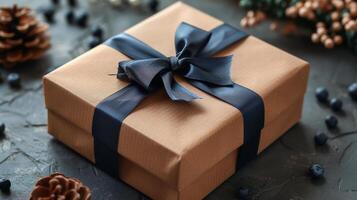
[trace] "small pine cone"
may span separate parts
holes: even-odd
[[[49,37],[46,33],[48,28],[48,25],[39,22],[31,13],[31,9],[24,7],[20,8],[15,5],[12,7],[1,7],[0,10],[0,64],[3,64],[7,69],[16,65],[16,64],[36,59],[42,56],[45,51],[50,47],[50,42]]]
[[[30,200],[91,200],[91,191],[77,179],[67,177],[59,173],[55,173],[51,175],[43,178],[42,178],[36,183],[35,187],[31,193]]]

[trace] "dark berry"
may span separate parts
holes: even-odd
[[[60,0],[51,0],[51,1],[53,4],[58,5],[60,2]]]
[[[4,123],[1,123],[0,126],[0,136],[4,134],[5,132],[6,127]]]
[[[89,16],[87,12],[82,12],[78,14],[76,18],[76,22],[78,26],[82,27],[86,27],[87,25]]]
[[[72,24],[74,22],[75,16],[73,11],[72,10],[68,10],[70,11],[67,11],[65,16],[66,18],[67,23]]]
[[[318,87],[315,91],[316,99],[317,97],[318,101],[324,103],[328,101],[329,94],[326,88],[322,87]]]
[[[56,20],[54,20],[55,11],[55,7],[54,9],[51,5],[50,7],[45,8],[43,12],[43,16],[44,15],[46,21],[50,23],[52,23]]]
[[[336,128],[338,124],[338,120],[335,116],[331,115],[328,115],[325,119],[325,123],[328,128],[330,129],[334,129]]]
[[[148,6],[150,10],[150,11],[155,12],[158,10],[159,2],[158,0],[150,0],[148,4]]]
[[[0,71],[0,83],[2,83],[4,81],[3,76],[3,75]]]
[[[238,199],[241,200],[247,200],[249,196],[250,190],[249,192],[249,188],[244,187],[240,187],[238,191]]]
[[[330,101],[330,106],[332,110],[337,111],[341,111],[342,109],[343,103],[340,99],[334,98],[333,97]]]
[[[353,83],[348,87],[348,92],[351,98],[355,101],[357,101],[357,82]]]
[[[314,137],[315,144],[323,146],[321,145],[325,145],[328,139],[327,135],[323,132],[318,132]]]
[[[92,28],[91,32],[92,36],[96,37],[100,39],[104,38],[103,37],[104,32],[101,26],[96,26]]]
[[[68,5],[72,7],[78,6],[77,5],[77,0],[67,0]]]
[[[98,38],[94,37],[93,36],[89,42],[88,47],[91,49],[97,46],[102,43],[102,40]]]
[[[10,86],[10,87],[15,88],[20,88],[21,86],[21,79],[19,74],[17,73],[10,73],[7,77],[7,81]]]
[[[309,175],[313,178],[322,178],[324,175],[324,171],[325,171],[323,167],[321,165],[317,164],[314,164],[310,166],[309,171]]]
[[[9,192],[10,190],[11,184],[10,180],[2,178],[0,178],[0,190],[3,192]]]

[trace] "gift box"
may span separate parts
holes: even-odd
[[[201,199],[237,171],[237,166],[241,167],[271,144],[300,120],[308,76],[308,63],[258,39],[245,33],[183,3],[178,2],[111,39],[44,76],[44,89],[45,101],[48,112],[48,129],[49,133],[111,175],[117,177],[152,198],[170,200]],[[159,72],[153,75],[150,84],[145,78],[157,69],[157,65],[161,67]],[[148,58],[144,55],[158,55],[160,58]],[[151,48],[159,53],[144,51]],[[220,70],[224,67],[230,66],[230,70]],[[212,68],[199,67],[203,64]],[[184,50],[187,57],[182,58]]]

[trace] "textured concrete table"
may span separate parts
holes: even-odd
[[[357,135],[351,135],[330,140],[326,147],[315,147],[313,140],[313,136],[317,130],[325,130],[323,119],[327,114],[331,113],[330,109],[317,103],[314,96],[314,89],[321,85],[328,87],[332,96],[340,97],[344,102],[344,113],[339,115],[340,127],[338,131],[328,133],[330,137],[334,137],[346,131],[357,130],[357,105],[351,101],[346,93],[346,86],[357,79],[357,55],[345,49],[326,50],[319,46],[312,45],[307,38],[301,37],[288,38],[269,31],[267,25],[247,31],[280,48],[311,62],[311,70],[308,90],[305,100],[303,119],[285,135],[264,152],[257,160],[251,163],[207,196],[207,199],[236,199],[235,194],[239,186],[248,186],[252,188],[252,199],[299,200],[312,200],[319,199],[334,200],[338,199],[345,200],[357,199]],[[63,1],[56,15],[56,23],[51,26],[53,47],[43,59],[30,63],[16,69],[21,75],[23,79],[23,88],[19,90],[12,90],[4,83],[0,85],[0,121],[7,124],[6,137],[0,139],[0,177],[10,178],[13,184],[11,195],[0,194],[0,199],[9,199],[20,200],[27,199],[28,195],[37,179],[56,171],[62,172],[69,176],[78,177],[93,190],[93,199],[124,199],[129,200],[144,199],[145,197],[133,188],[117,180],[111,178],[91,165],[91,164],[47,134],[46,119],[46,111],[44,107],[41,78],[46,73],[77,56],[87,49],[87,41],[89,37],[89,30],[67,25],[64,18],[64,14],[69,8]],[[103,24],[107,36],[120,32],[151,15],[150,12],[131,8],[115,10],[103,0],[99,3],[93,4],[82,1],[79,8],[89,11],[91,24]],[[192,0],[188,3],[218,18],[236,26],[243,15],[243,11],[238,7],[236,0],[217,1],[213,0]],[[320,163],[326,167],[326,176],[324,180],[316,182],[310,180],[306,175],[306,171],[311,163]],[[50,2],[45,0],[15,0],[20,5],[27,5],[37,10]],[[166,0],[161,2],[160,9],[168,6],[174,0]],[[0,0],[0,5],[12,3],[7,0]],[[1,69],[5,74],[10,72]]]

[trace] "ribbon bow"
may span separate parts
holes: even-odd
[[[232,81],[230,77],[230,68],[232,56],[222,57],[211,57],[215,54],[244,39],[247,34],[227,24],[219,25],[208,32],[186,23],[181,23],[176,31],[175,38],[176,56],[169,57],[165,56],[143,42],[126,33],[122,33],[111,38],[105,42],[106,45],[127,56],[132,60],[119,62],[117,78],[134,82],[107,97],[96,106],[93,117],[92,132],[94,140],[95,158],[96,166],[117,177],[119,158],[117,151],[120,137],[120,128],[123,120],[151,93],[147,91],[155,90],[163,86],[170,98],[176,101],[191,101],[199,97],[178,84],[174,78],[174,74],[180,74],[193,86],[237,108],[242,113],[244,124],[244,142],[239,151],[239,158],[237,166],[241,166],[248,161],[252,159],[257,155],[261,130],[264,126],[264,103],[261,97],[253,91]]]
[[[233,82],[230,77],[230,71],[232,56],[220,57],[204,57],[205,53],[204,51],[211,38],[212,33],[203,30],[186,23],[181,23],[176,31],[175,38],[176,56],[167,57],[156,51],[152,53],[148,57],[134,56],[141,58],[137,59],[119,62],[118,69],[117,78],[121,80],[132,81],[138,84],[148,91],[152,91],[163,86],[166,92],[171,99],[175,101],[191,101],[200,97],[193,93],[176,82],[174,78],[174,74],[179,74],[186,78],[191,80],[205,82],[217,86],[232,86]],[[127,34],[123,34],[119,37],[126,41],[136,39]],[[136,45],[145,45],[147,47],[143,42]],[[141,50],[146,48],[137,48]]]

